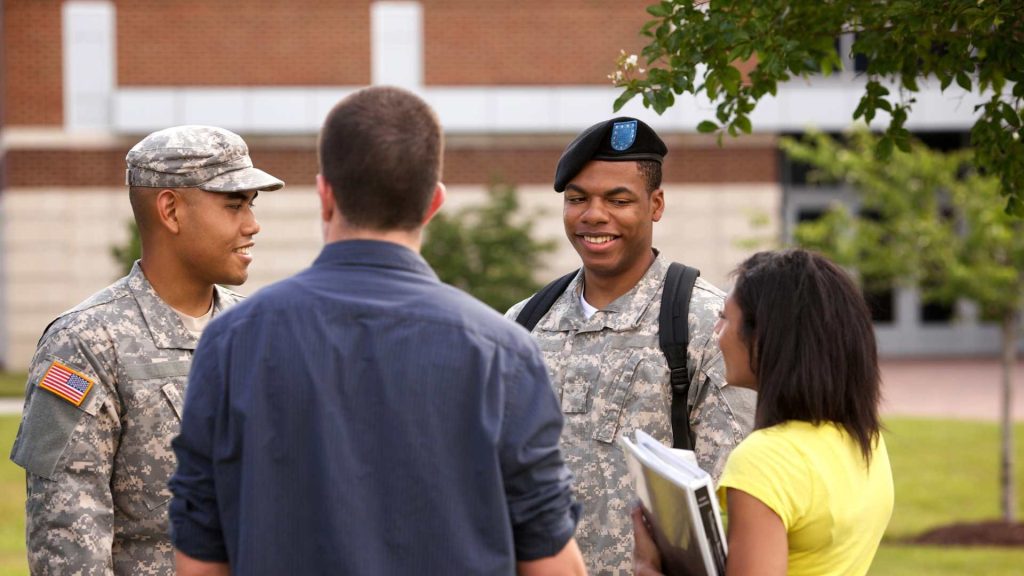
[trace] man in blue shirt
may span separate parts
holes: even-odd
[[[170,518],[180,574],[459,574],[583,574],[583,563],[573,536],[579,513],[558,444],[563,421],[538,349],[527,333],[466,294],[440,282],[418,253],[423,227],[445,199],[440,177],[443,137],[434,112],[414,94],[396,88],[376,87],[359,91],[339,103],[326,118],[319,145],[321,174],[316,178],[326,245],[310,269],[262,290],[210,324],[194,357],[180,434],[172,444],[180,464],[171,482]]]

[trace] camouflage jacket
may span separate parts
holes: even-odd
[[[633,289],[587,319],[579,301],[584,282],[581,271],[532,331],[542,351],[565,417],[561,446],[568,465],[575,476],[577,496],[584,509],[576,536],[591,574],[632,574],[632,528],[628,510],[636,495],[616,437],[641,429],[667,445],[672,445],[670,376],[667,363],[658,341],[660,301],[668,264],[660,255]],[[755,396],[752,391],[725,385],[722,359],[713,330],[724,301],[724,293],[699,277],[690,301],[688,367],[691,376],[690,399],[690,424],[695,440],[694,450],[700,465],[718,479],[727,455],[752,428]],[[505,316],[515,319],[525,302],[512,307]]]
[[[166,483],[176,467],[170,443],[178,431],[184,390],[197,338],[186,329],[177,313],[160,299],[136,262],[130,274],[57,318],[42,335],[30,367],[23,417],[10,458],[27,471],[26,532],[29,563],[32,574],[84,574],[174,575],[173,551],[168,532],[167,503],[171,495]],[[217,286],[214,314],[239,300],[242,296]]]

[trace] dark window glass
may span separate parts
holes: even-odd
[[[921,306],[920,313],[922,323],[927,324],[935,324],[948,323],[952,321],[954,313],[953,305],[940,303],[926,303]]]
[[[823,208],[810,208],[804,207],[797,210],[797,224],[808,222],[812,222],[824,216],[826,210]]]
[[[861,53],[853,53],[853,64],[854,72],[859,74],[867,72],[869,61],[868,57]]]
[[[929,131],[927,132],[915,132],[914,136],[931,149],[946,152],[954,151],[968,146],[969,142],[969,133],[965,132],[939,131]]]
[[[864,297],[872,316],[873,321],[877,323],[891,323],[895,321],[894,307],[894,291],[891,289],[865,292]]]

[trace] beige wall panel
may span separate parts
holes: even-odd
[[[778,239],[781,234],[781,188],[773,184],[754,184],[750,185],[706,185],[666,186],[666,213],[655,229],[655,245],[671,258],[698,267],[704,278],[724,289],[730,285],[729,274],[740,262],[757,249],[745,245],[755,238]],[[756,219],[766,219],[766,225],[754,226]],[[769,247],[763,244],[760,249]]]
[[[7,189],[2,196],[5,224],[2,231],[7,282],[6,301],[8,348],[5,355],[10,369],[24,369],[30,360],[37,340],[48,323],[56,316],[117,279],[122,272],[110,254],[110,246],[124,244],[128,235],[126,224],[132,217],[126,191],[122,189],[32,189]],[[255,204],[262,231],[256,237],[255,257],[247,284],[236,289],[246,294],[308,266],[318,254],[322,241],[319,223],[319,206],[313,186],[260,195]]]
[[[8,348],[6,356],[10,368],[18,369],[27,366],[40,333],[54,317],[115,280],[121,274],[110,253],[110,246],[123,243],[128,235],[125,224],[132,216],[124,189],[8,189],[0,198],[7,221],[2,229],[7,287],[5,307],[8,321]],[[666,186],[666,214],[655,227],[655,244],[669,257],[701,268],[703,276],[719,286],[726,287],[728,274],[751,250],[738,244],[754,236],[778,238],[781,190],[775,185]],[[249,282],[237,290],[247,294],[309,266],[319,253],[322,241],[317,198],[313,187],[296,187],[279,192],[262,194],[255,203],[261,231],[257,237]],[[552,238],[558,247],[537,272],[544,281],[580,266],[578,257],[565,239],[561,217],[562,197],[546,186],[519,186],[521,217],[533,220],[535,238]],[[459,208],[486,201],[486,186],[452,186],[443,210],[454,214]],[[768,226],[752,230],[751,219],[756,213],[768,216]]]
[[[4,204],[3,254],[6,279],[6,310],[8,337],[7,363],[12,368],[24,368],[30,360],[36,341],[48,323],[57,315],[119,277],[118,266],[110,255],[110,247],[125,240],[128,234],[124,223],[132,217],[125,190],[100,188],[80,189],[11,189],[5,190],[1,200]]]
[[[250,267],[250,277],[245,286],[236,288],[239,292],[250,294],[259,288],[281,279],[309,266],[319,252],[322,241],[322,234],[319,222],[319,204],[314,187],[303,187],[295,186],[276,192],[262,193],[256,200],[256,214],[261,226],[261,231],[255,238],[254,260]]]

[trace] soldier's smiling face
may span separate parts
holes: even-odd
[[[185,200],[184,213],[179,214],[182,243],[187,253],[189,268],[197,278],[209,284],[242,285],[248,277],[248,267],[253,258],[251,251],[255,243],[253,238],[261,229],[254,212],[254,201],[259,192],[253,191],[225,193],[208,192],[196,189],[183,190]]]
[[[653,223],[660,219],[664,209],[664,194],[660,188],[650,192],[636,162],[624,161],[590,161],[566,186],[563,202],[563,221],[567,237],[579,255],[588,272],[601,276],[635,275],[639,279],[652,262]]]

